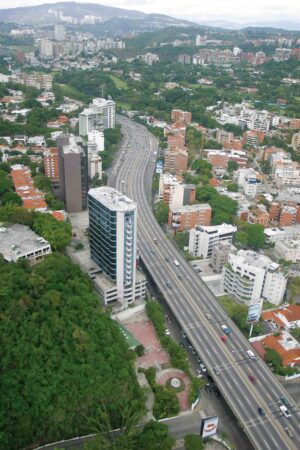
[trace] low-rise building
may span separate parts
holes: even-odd
[[[271,335],[265,336],[261,342],[263,346],[267,349],[271,349],[275,350],[280,355],[283,366],[287,366],[292,367],[300,365],[300,345],[298,341],[287,331],[281,331],[279,335]]]
[[[186,205],[176,208],[170,208],[168,220],[168,224],[172,229],[180,232],[189,230],[197,225],[201,225],[206,226],[210,225],[212,209],[209,204],[195,204],[193,205]]]
[[[258,204],[253,210],[249,211],[248,218],[248,222],[254,224],[259,224],[265,227],[267,227],[269,223],[269,214],[264,204]]]
[[[295,262],[300,261],[300,240],[286,239],[288,240],[280,240],[275,242],[275,255],[279,258],[289,261]]]
[[[170,207],[179,207],[183,205],[184,193],[184,186],[181,180],[179,180],[176,176],[168,174],[160,174],[159,191],[159,198],[164,200],[165,203]]]
[[[223,241],[231,243],[234,234],[238,229],[234,226],[229,224],[223,223],[222,225],[210,226],[197,226],[190,230],[189,243],[189,253],[194,256],[205,258],[210,258],[212,254],[213,247]]]
[[[173,122],[175,122],[179,121],[184,123],[188,125],[189,124],[191,123],[192,119],[192,113],[187,111],[185,111],[178,109],[173,109],[171,113],[171,117]]]
[[[300,234],[300,224],[296,224],[291,226],[279,227],[267,228],[264,230],[265,238],[267,243],[274,243],[280,240],[298,239]]]
[[[281,270],[279,265],[266,256],[260,255],[255,252],[251,251],[240,250],[236,255],[230,253],[228,263],[223,270],[223,287],[225,291],[235,296],[240,301],[247,304],[253,301],[264,299],[276,305],[282,302],[286,287],[287,281],[287,276]]]
[[[262,316],[263,320],[273,322],[279,329],[283,329],[287,330],[291,329],[300,328],[300,305],[295,304],[293,305],[286,305],[278,309],[269,310],[262,312]]]
[[[0,227],[0,252],[6,261],[11,262],[15,262],[20,259],[26,259],[33,265],[42,259],[47,255],[51,253],[51,248],[49,242],[35,233],[27,226],[19,224],[12,224],[7,227]]]

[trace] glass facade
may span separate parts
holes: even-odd
[[[112,211],[106,207],[90,195],[88,196],[89,218],[89,226],[90,246],[91,256],[92,258],[112,280],[116,280],[117,272],[117,215],[116,211]]]

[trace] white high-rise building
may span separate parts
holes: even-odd
[[[103,129],[103,113],[95,108],[85,108],[79,115],[79,134],[84,137],[94,130],[99,130],[99,131]]]
[[[56,25],[55,26],[55,40],[60,41],[64,41],[65,39],[65,29],[64,25],[58,24]]]
[[[88,132],[88,148],[92,153],[96,153],[104,151],[104,136],[103,132],[95,129],[94,129]]]
[[[137,233],[137,205],[130,199],[114,189],[106,186],[89,190],[88,196],[89,218],[89,233],[91,257],[96,264],[101,268],[109,281],[104,280],[103,284],[99,286],[106,304],[118,301],[126,308],[128,304],[138,298],[143,298],[145,294],[146,278],[136,271],[136,257],[137,251],[136,247]]]
[[[95,98],[97,99],[93,99],[93,104],[89,106],[93,107],[103,115],[103,125],[104,129],[111,128],[115,128],[115,102],[112,100],[107,100],[103,98]]]
[[[51,59],[53,56],[53,42],[49,40],[45,39],[42,39],[39,45],[40,57],[44,59]]]
[[[276,305],[282,302],[286,287],[287,281],[287,276],[280,270],[280,266],[269,258],[251,251],[240,250],[236,255],[230,253],[228,263],[223,269],[223,287],[225,291],[235,296],[240,301],[247,304],[253,301],[264,299]]]
[[[232,242],[233,235],[237,231],[236,227],[229,224],[223,223],[222,225],[212,226],[197,226],[190,230],[189,241],[189,253],[194,256],[206,258],[210,258],[212,254],[213,247],[218,244],[222,241]]]

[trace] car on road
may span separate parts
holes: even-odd
[[[199,364],[199,365],[202,372],[203,373],[207,372],[207,370],[206,366],[202,363]]]
[[[293,431],[291,427],[286,427],[284,428],[289,437],[292,438],[294,437],[294,435]]]
[[[176,266],[178,267],[179,265],[178,259],[177,261],[176,259],[173,261]]]
[[[157,238],[154,238],[153,241],[157,246],[158,242]]]
[[[178,274],[177,276],[179,280],[182,280],[183,279],[183,275]]]
[[[249,374],[248,377],[251,383],[254,384],[255,384],[257,380],[256,379],[254,375],[253,374]]]
[[[166,328],[165,333],[165,335],[169,336],[171,334],[168,328]]]
[[[168,280],[166,283],[166,286],[170,289],[172,289],[172,285]]]
[[[280,409],[284,416],[288,418],[291,417],[291,413],[289,411],[286,406],[282,405],[281,404]]]
[[[181,329],[181,333],[184,338],[186,338],[186,334],[183,329],[182,331]]]
[[[214,366],[213,371],[216,375],[220,375],[220,372],[216,366],[215,368]]]
[[[228,334],[226,335],[230,334],[231,330],[230,329],[227,325],[223,324],[222,323],[221,327],[225,334]]]
[[[206,318],[210,320],[211,318],[212,320],[212,318],[211,314],[207,313],[205,313]]]
[[[165,261],[168,262],[171,260],[167,257],[165,257]]]
[[[261,417],[265,416],[265,413],[262,407],[258,407],[258,412]]]
[[[291,406],[290,405],[290,404],[287,398],[283,396],[280,396],[279,398],[282,403],[287,407]]]
[[[249,350],[246,350],[248,351],[246,352],[248,356],[250,359],[255,360],[256,358],[256,357],[253,351]]]
[[[226,335],[222,335],[221,338],[221,339],[225,344],[227,341],[227,336]]]

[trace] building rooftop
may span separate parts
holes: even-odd
[[[241,263],[241,264],[250,266],[258,268],[265,268],[269,267],[273,270],[275,270],[279,268],[279,264],[275,263],[271,259],[264,255],[259,254],[253,251],[247,250],[239,250],[237,254],[238,255],[230,255],[230,258],[238,259]]]
[[[280,328],[284,327],[285,329],[286,325],[285,321],[286,322],[290,324],[294,322],[300,322],[300,305],[288,305],[274,310],[270,310],[262,312],[262,318],[266,321],[270,321],[270,320],[276,323]]]
[[[170,208],[171,212],[176,213],[190,213],[199,211],[204,210],[211,210],[211,206],[208,204],[204,204],[185,205],[178,207],[172,207]]]
[[[34,233],[28,226],[17,224],[13,224],[6,227],[0,227],[0,253],[2,253],[4,257],[7,261],[11,261],[17,259],[13,256],[27,254],[32,251],[35,251],[49,245],[48,241]]]
[[[104,205],[109,209],[113,211],[132,211],[136,210],[136,203],[128,197],[119,192],[115,189],[111,187],[106,186],[97,188],[90,189],[88,194],[100,202]]]
[[[300,363],[300,345],[297,341],[289,332],[285,331],[281,331],[280,336],[269,335],[265,337],[262,341],[263,345],[268,348],[276,350],[280,354],[282,361],[283,366],[292,366]]]
[[[218,233],[222,234],[233,233],[237,231],[237,228],[234,226],[230,224],[222,223],[224,224],[212,226],[202,226],[198,225],[194,228],[198,231],[204,231],[208,234],[213,234]]]

